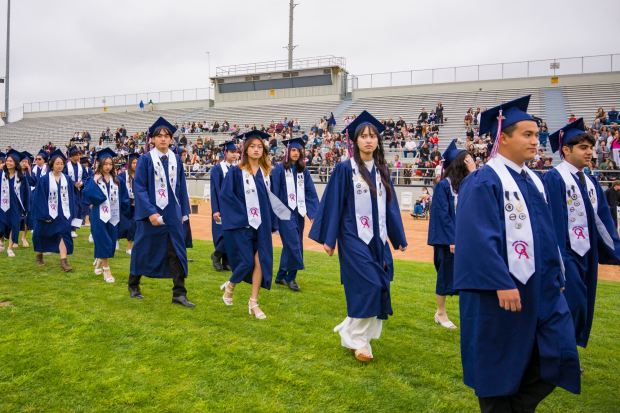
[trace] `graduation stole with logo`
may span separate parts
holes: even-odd
[[[103,177],[97,183],[99,188],[106,197],[105,201],[99,205],[99,216],[101,221],[105,223],[109,222],[116,227],[120,220],[120,210],[118,189],[118,185],[115,184],[113,179],[111,177],[109,184],[110,187],[109,194]]]
[[[249,225],[253,228],[257,229],[261,224],[262,220],[255,180],[252,174],[243,169],[242,174],[245,198],[246,210]],[[290,220],[291,214],[290,210],[271,192],[270,185],[271,184],[269,175],[264,172],[266,171],[261,170],[272,210],[277,217],[282,220]]]
[[[77,166],[77,177],[75,176],[75,172],[73,166],[74,164],[71,162],[69,162],[67,168],[68,176],[75,182],[82,182],[83,172],[83,168],[82,166],[78,161]]]
[[[48,213],[51,218],[54,219],[58,216],[58,185],[54,175],[50,173],[49,176],[48,203]],[[69,220],[70,214],[68,184],[67,180],[64,174],[61,173],[60,178],[60,195],[64,217]]]
[[[0,206],[1,210],[5,212],[9,210],[10,206],[10,195],[9,180],[6,173],[2,172],[2,178],[0,191]],[[14,177],[14,181],[13,185],[14,191],[22,209],[24,209],[23,204],[21,198],[21,193],[20,191],[22,182],[15,173]]]
[[[163,210],[168,205],[169,201],[168,188],[166,182],[166,176],[163,165],[160,159],[160,152],[155,148],[149,152],[154,166],[154,179],[156,206]],[[175,192],[176,190],[176,169],[177,163],[175,154],[170,149],[166,154],[168,161],[168,181],[172,189],[175,200],[178,202],[177,196]]]
[[[568,232],[571,249],[580,256],[584,256],[590,249],[590,238],[587,215],[583,197],[582,196],[577,181],[570,171],[568,163],[564,160],[555,168],[563,179],[566,189],[566,197],[568,217]],[[586,177],[586,188],[589,196],[589,200],[594,210],[595,224],[599,234],[606,245],[613,250],[614,247],[613,240],[597,214],[598,203],[595,185],[590,179]]]
[[[47,172],[47,165],[43,164],[45,165],[41,166],[35,165],[33,169],[33,171],[34,175],[38,178],[40,178],[40,176],[46,174]]]
[[[373,227],[371,192],[369,187],[360,174],[357,164],[354,159],[350,159],[351,168],[353,172],[352,177],[353,181],[356,221],[358,236],[364,243],[369,244],[372,239],[374,234]],[[379,217],[379,226],[380,238],[385,245],[387,239],[386,216],[386,197],[379,171],[377,169],[375,175],[375,184]]]
[[[297,186],[295,187],[294,175],[290,169],[286,169],[285,173],[287,192],[287,202],[290,209],[293,210],[297,209],[299,214],[304,218],[306,214],[305,189],[304,172],[297,173]]]
[[[127,190],[128,192],[128,196],[130,199],[134,199],[133,186],[133,180],[130,176],[129,171],[126,171],[126,175],[125,177]]]
[[[516,182],[508,170],[508,166],[499,157],[495,157],[486,164],[493,169],[501,181],[504,197],[504,211],[507,253],[509,270],[524,286],[535,271],[535,256],[534,241],[528,209],[523,196]],[[539,177],[524,165],[523,169],[534,183],[538,190],[546,201],[545,193],[543,184]]]

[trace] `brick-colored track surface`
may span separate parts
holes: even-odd
[[[407,213],[403,213],[402,216],[409,245],[407,251],[403,252],[397,251],[393,253],[395,259],[408,260],[432,263],[433,257],[433,249],[426,244],[428,227],[428,220],[415,220]],[[195,239],[208,240],[212,240],[211,231],[211,218],[210,203],[204,202],[199,205],[199,213],[191,216],[192,235]],[[599,279],[615,281],[620,281],[620,267],[614,266],[601,265],[599,268]],[[311,224],[307,220],[305,229],[306,239],[304,242],[304,249],[315,251],[323,251],[322,246],[313,241],[308,239],[307,236]],[[274,245],[281,246],[280,236],[276,235],[273,237]]]

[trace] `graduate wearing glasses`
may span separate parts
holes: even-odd
[[[373,359],[370,341],[380,337],[383,321],[393,314],[389,287],[395,274],[388,238],[394,248],[405,252],[407,244],[395,190],[390,180],[380,135],[385,126],[365,110],[343,131],[351,141],[352,158],[337,164],[328,182],[309,236],[321,244],[328,255],[333,255],[337,243],[340,268],[340,276],[346,296],[347,316],[333,331],[340,333],[342,346],[352,350],[359,361],[367,362]]]

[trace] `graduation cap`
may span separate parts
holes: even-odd
[[[140,156],[140,154],[135,152],[128,154],[127,158],[129,163],[130,162],[134,160],[134,159],[138,159]]]
[[[117,156],[117,155],[112,149],[108,148],[104,148],[96,153],[96,158],[98,162],[100,162],[107,158],[113,158]]]
[[[91,160],[89,156],[84,156],[80,158],[80,162],[81,164],[88,163],[90,166],[91,164]]]
[[[364,111],[353,120],[341,133],[349,135],[350,139],[354,139],[356,131],[361,127],[368,125],[373,125],[377,130],[381,134],[385,130],[385,126],[381,122],[368,112],[364,110]]]
[[[8,150],[6,154],[7,159],[9,157],[13,158],[16,163],[19,163],[22,159],[22,155],[20,152],[13,149]]]
[[[495,140],[491,154],[493,158],[497,152],[499,137],[501,131],[521,121],[534,121],[533,117],[526,112],[528,108],[531,95],[528,95],[502,104],[487,110],[481,113],[479,132],[480,136],[489,133],[491,134],[491,138]]]
[[[0,152],[0,159],[2,160],[6,159],[6,154],[4,152]]]
[[[177,128],[165,119],[162,117],[160,117],[149,127],[148,132],[149,136],[155,136],[160,129],[164,128],[168,129],[172,136],[177,130]]]
[[[466,150],[462,149],[458,149],[456,145],[457,139],[453,139],[447,148],[444,152],[442,156],[444,160],[444,168],[447,168],[450,163],[455,160],[457,156],[464,152],[466,152]]]
[[[242,140],[246,140],[252,138],[270,139],[271,135],[265,132],[258,130],[251,130],[247,132],[238,136],[238,138]]]
[[[236,141],[235,140],[231,140],[218,145],[224,149],[224,151],[235,151],[237,150]]]
[[[53,162],[55,158],[59,157],[66,163],[67,158],[66,157],[63,152],[59,149],[55,149],[49,156],[50,162]]]
[[[34,156],[30,153],[27,151],[23,151],[22,153],[21,151],[22,160],[27,159],[28,159],[31,164],[34,160]]]
[[[80,153],[80,151],[77,146],[72,146],[68,148],[68,156],[70,157],[81,154]]]
[[[291,138],[286,140],[282,140],[282,142],[286,147],[287,145],[287,149],[298,149],[300,150],[304,148],[307,141],[307,137],[308,136],[304,135],[303,136],[294,138]]]
[[[37,155],[38,156],[40,156],[45,161],[47,161],[49,157],[49,155],[46,151],[42,150],[40,150]]]
[[[549,136],[552,152],[560,151],[560,155],[563,159],[563,154],[561,150],[561,146],[570,144],[575,138],[582,135],[586,133],[586,130],[583,118],[580,118],[575,121],[568,124],[563,127]]]

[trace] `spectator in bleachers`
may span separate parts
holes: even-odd
[[[620,180],[615,180],[609,187],[605,192],[605,196],[616,228],[618,228],[618,216],[617,209],[620,199]]]
[[[415,141],[413,140],[411,136],[407,136],[404,146],[404,158],[407,158],[409,153],[411,153],[413,158],[415,158],[417,153],[417,145]]]
[[[607,122],[605,123],[609,124],[618,123],[619,116],[619,112],[615,109],[615,106],[612,106],[610,110],[608,111],[607,116]]]
[[[548,129],[546,125],[545,125],[540,128],[539,133],[539,145],[546,149],[548,141],[549,135]]]
[[[607,117],[607,115],[603,108],[601,107],[600,106],[597,110],[595,118],[595,120],[599,120],[599,122],[604,123]]]
[[[466,128],[472,126],[473,124],[473,109],[470,107],[465,115],[464,120],[464,124]]]
[[[479,125],[480,118],[481,112],[481,108],[479,107],[478,106],[474,114],[473,115],[473,124],[477,126],[478,125]]]
[[[571,113],[568,119],[568,123],[571,123],[577,120],[576,116],[572,113]]]
[[[438,102],[438,103],[435,109],[435,113],[437,118],[437,123],[441,125],[445,124],[444,123],[444,108],[442,102]]]
[[[424,123],[426,122],[428,118],[428,114],[425,108],[423,107],[418,117],[418,122],[419,124]]]
[[[612,157],[613,161],[617,164],[619,164],[620,162],[620,131],[616,130],[614,133],[613,138],[611,141],[610,150],[611,148]],[[608,141],[609,143],[609,139],[608,137]]]

